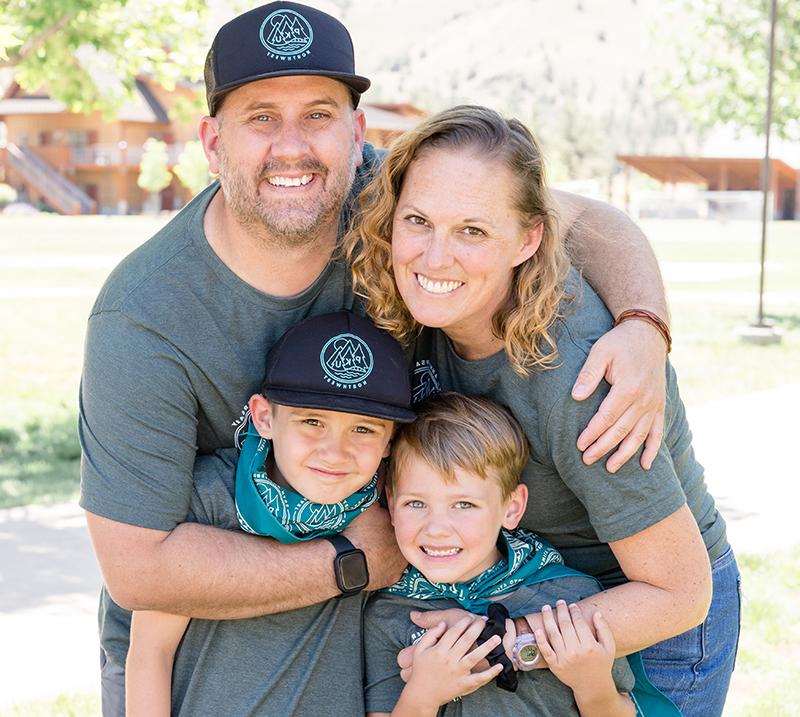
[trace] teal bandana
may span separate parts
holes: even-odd
[[[408,566],[398,582],[384,590],[387,592],[421,600],[454,599],[468,611],[485,614],[493,598],[512,592],[521,585],[527,585],[575,573],[564,565],[562,557],[558,551],[533,533],[522,529],[511,531],[501,530],[498,546],[504,558],[487,570],[466,583],[439,583],[430,581],[418,570],[412,566]]]
[[[242,530],[253,534],[271,536],[284,543],[294,543],[341,532],[351,521],[377,500],[377,474],[360,490],[335,504],[321,504],[312,502],[295,491],[278,485],[271,480],[265,471],[265,463],[271,446],[270,441],[260,436],[249,421],[237,465],[235,488],[235,497],[238,520]]]

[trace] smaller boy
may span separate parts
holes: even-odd
[[[596,580],[565,567],[559,553],[528,531],[514,530],[525,512],[529,490],[519,479],[529,454],[524,432],[509,413],[488,399],[445,392],[417,407],[417,421],[401,428],[395,438],[387,484],[389,507],[399,548],[410,564],[399,582],[371,597],[365,613],[366,703],[370,717],[431,715],[496,717],[526,714],[557,717],[569,715],[618,717],[639,714],[680,714],[664,697],[664,710],[641,711],[629,694],[634,688],[634,676],[626,659],[614,659],[615,645],[609,627],[598,613],[593,617],[597,638],[572,603],[600,590]],[[448,629],[443,623],[425,633],[410,621],[409,612],[455,607],[490,616],[489,621],[467,617]],[[501,619],[544,609],[545,631],[516,636],[513,621]],[[399,650],[416,643],[410,678],[403,684],[396,661]],[[489,651],[491,668],[483,670],[476,667]],[[550,669],[532,669],[544,661]]]
[[[249,397],[250,420],[236,466],[235,508],[241,528],[252,533],[270,536],[286,544],[325,536],[336,546],[335,577],[343,596],[359,595],[369,581],[365,556],[338,533],[378,499],[378,466],[388,455],[395,422],[414,421],[406,362],[401,346],[366,319],[345,311],[310,318],[288,331],[269,353],[262,392]],[[318,706],[325,693],[309,697],[328,677],[349,693],[336,698],[328,685],[329,706],[326,713],[348,715],[361,711],[361,597],[348,597],[346,603],[331,599],[329,608],[318,606],[247,620],[213,622],[192,620],[192,624],[206,623],[196,648],[183,645],[180,652],[197,649],[199,661],[242,660],[242,671],[255,658],[260,679],[236,684],[191,684],[184,694],[172,695],[175,654],[190,622],[188,617],[151,611],[133,613],[131,643],[126,666],[126,704],[128,717],[156,717],[179,713],[196,714],[200,704],[204,714],[307,714],[310,707],[297,697],[304,691],[299,677],[317,682],[303,697]],[[230,515],[230,492],[200,481],[192,503],[193,514],[214,516]],[[316,644],[298,654],[295,647],[305,639]]]

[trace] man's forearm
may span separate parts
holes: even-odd
[[[96,516],[90,516],[89,526],[106,584],[113,599],[127,609],[154,610],[208,619],[245,618],[295,609],[326,600],[338,594],[332,569],[334,549],[327,541],[321,539],[287,546],[271,539],[194,523],[183,523],[170,532],[154,531],[125,525]],[[126,550],[117,549],[116,545],[126,545]]]
[[[246,618],[296,609],[327,600],[340,594],[334,578],[333,562],[336,551],[327,539],[318,539],[285,545],[273,539],[195,523],[184,523],[169,531],[154,530],[115,521],[87,512],[87,524],[106,585],[114,601],[128,609],[153,610],[207,619]],[[374,504],[352,521],[342,533],[365,554],[370,577],[368,591],[385,587],[398,580],[407,563],[397,547],[387,510]]]
[[[607,204],[564,192],[555,191],[551,194],[556,203],[559,217],[559,230],[573,265],[577,267],[601,297],[614,317],[626,309],[637,308],[651,310],[667,322],[669,317],[663,283],[656,257],[645,235],[627,215]]]

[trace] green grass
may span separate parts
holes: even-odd
[[[101,705],[98,695],[89,693],[73,693],[60,695],[53,700],[39,700],[22,703],[5,708],[0,708],[0,717],[99,717],[101,713]]]
[[[760,228],[757,222],[732,222],[728,223],[681,221],[651,221],[642,223],[664,268],[672,315],[674,347],[671,357],[678,373],[682,397],[688,405],[721,399],[800,381],[800,222],[780,222],[772,225],[768,236],[765,315],[786,332],[782,344],[764,347],[743,343],[736,331],[755,320],[757,315],[760,254]],[[750,271],[743,276],[725,278],[732,268]]]
[[[725,717],[787,717],[800,715],[800,681],[798,677],[798,660],[800,656],[800,556],[795,550],[761,556],[747,555],[738,558],[743,577],[743,624],[736,669]]]
[[[79,479],[79,452],[76,429],[77,399],[86,322],[97,292],[113,266],[123,256],[152,235],[166,220],[161,217],[61,217],[54,214],[29,217],[0,217],[0,353],[0,364],[5,378],[0,382],[0,507],[76,499]]]

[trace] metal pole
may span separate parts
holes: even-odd
[[[770,157],[770,139],[772,119],[772,99],[775,51],[775,34],[777,10],[777,0],[771,0],[770,17],[769,62],[767,93],[767,102],[765,128],[765,153],[762,168],[762,190],[763,194],[760,275],[758,318],[756,326],[765,327],[763,306],[765,267],[766,239],[768,215],[768,205],[771,174]]]

